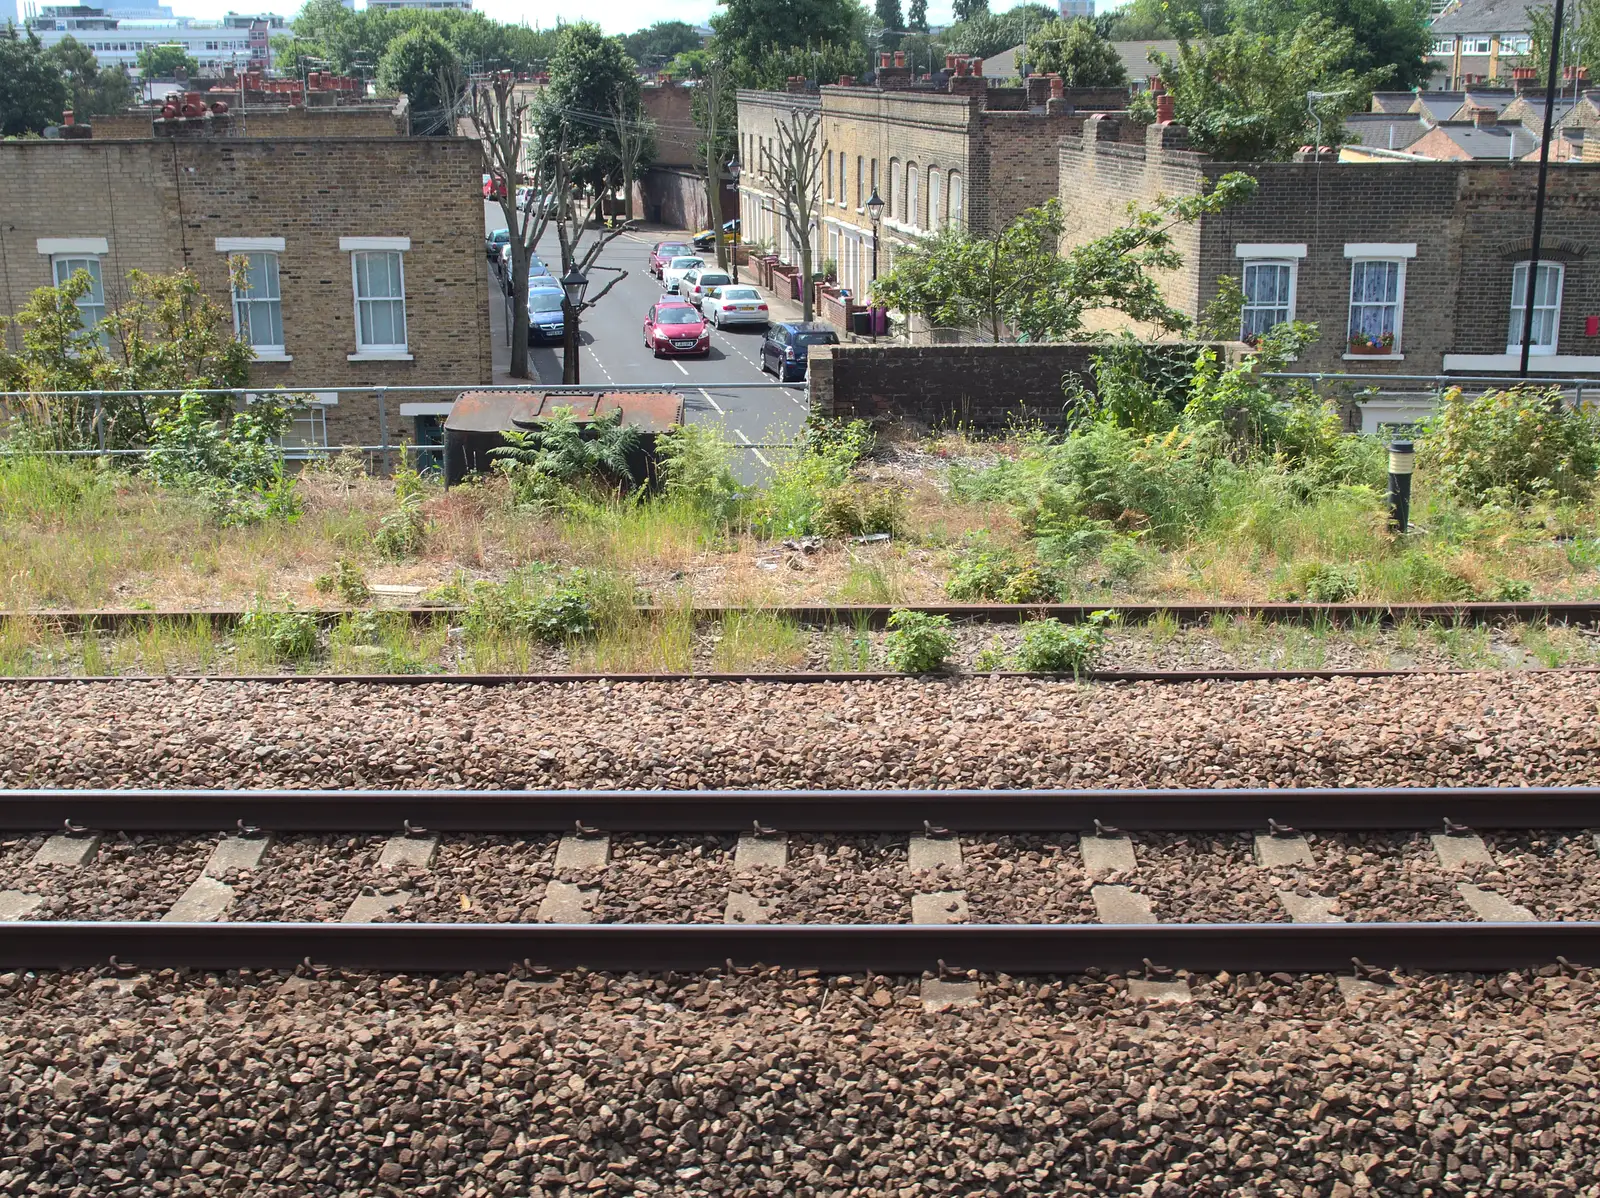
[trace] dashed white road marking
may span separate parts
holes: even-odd
[[[705,388],[701,388],[700,393],[718,414],[725,416],[726,412],[717,402]]]
[[[754,456],[765,466],[770,469],[774,468],[771,462],[757,449],[752,449]],[[748,437],[740,430],[735,428],[734,432],[746,446],[754,446]]]

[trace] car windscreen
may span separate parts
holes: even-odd
[[[698,258],[688,257],[678,257],[671,260],[670,268],[675,269],[690,269],[704,264]]]
[[[711,273],[701,273],[696,280],[701,287],[717,286],[723,286],[732,281],[727,274]]]
[[[528,303],[530,312],[551,313],[559,313],[562,308],[563,292],[551,290],[530,291]]]
[[[668,243],[660,246],[656,252],[661,258],[671,258],[682,254],[682,252],[690,248],[687,244],[679,243]]]
[[[751,288],[723,288],[720,294],[720,298],[725,301],[746,301],[759,299],[759,293]]]
[[[834,334],[826,332],[796,332],[794,336],[794,341],[799,344],[807,345],[830,344],[837,344],[837,340]]]
[[[700,319],[699,315],[692,307],[684,306],[674,306],[658,309],[657,323],[665,325],[681,325],[698,323]]]

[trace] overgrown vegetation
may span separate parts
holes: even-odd
[[[935,672],[943,668],[955,647],[948,616],[901,609],[891,613],[888,621],[889,633],[885,639],[884,656],[891,668],[900,672],[918,674]]]

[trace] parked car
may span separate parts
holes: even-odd
[[[664,241],[658,243],[653,247],[647,263],[649,273],[658,278],[662,277],[665,267],[673,258],[691,254],[693,247],[690,243],[681,241]]]
[[[662,275],[663,288],[669,293],[677,294],[684,276],[705,266],[704,261],[698,257],[688,256],[681,256],[671,259],[664,269]]]
[[[710,330],[700,313],[687,303],[673,296],[663,296],[647,313],[643,328],[645,346],[651,349],[656,357],[679,355],[708,355],[710,347]]]
[[[532,346],[542,341],[560,341],[564,339],[564,317],[563,302],[564,294],[559,287],[530,286],[528,297],[529,324],[528,331],[528,344]]]
[[[731,245],[737,241],[740,227],[740,220],[736,218],[724,223],[722,227],[722,238],[724,243]],[[712,249],[714,245],[713,233],[709,227],[696,233],[693,238],[693,244],[696,249]]]
[[[506,194],[506,182],[504,176],[484,174],[482,178],[482,194],[485,199],[502,199]]]
[[[759,291],[752,287],[736,285],[721,286],[706,296],[701,306],[702,312],[709,323],[716,328],[738,324],[758,324],[764,326],[769,322],[769,310]]]
[[[485,246],[486,256],[493,262],[497,261],[499,256],[501,247],[506,245],[509,240],[509,229],[501,228],[485,235]]]
[[[796,321],[772,324],[762,344],[760,365],[763,371],[771,371],[783,381],[798,381],[806,377],[809,351],[813,345],[839,345],[839,338],[830,325],[819,321]]]
[[[496,263],[496,270],[500,277],[502,288],[507,295],[511,294],[513,281],[509,243],[502,247]],[[529,254],[529,270],[530,286],[536,286],[541,278],[550,278],[549,270],[536,255]]]
[[[679,286],[679,293],[683,295],[696,307],[701,307],[706,294],[710,290],[730,284],[732,280],[730,276],[712,266],[708,266],[685,275]]]

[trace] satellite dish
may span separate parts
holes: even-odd
[[[61,138],[61,127],[57,125],[47,125],[42,131],[43,138],[55,140]]]

